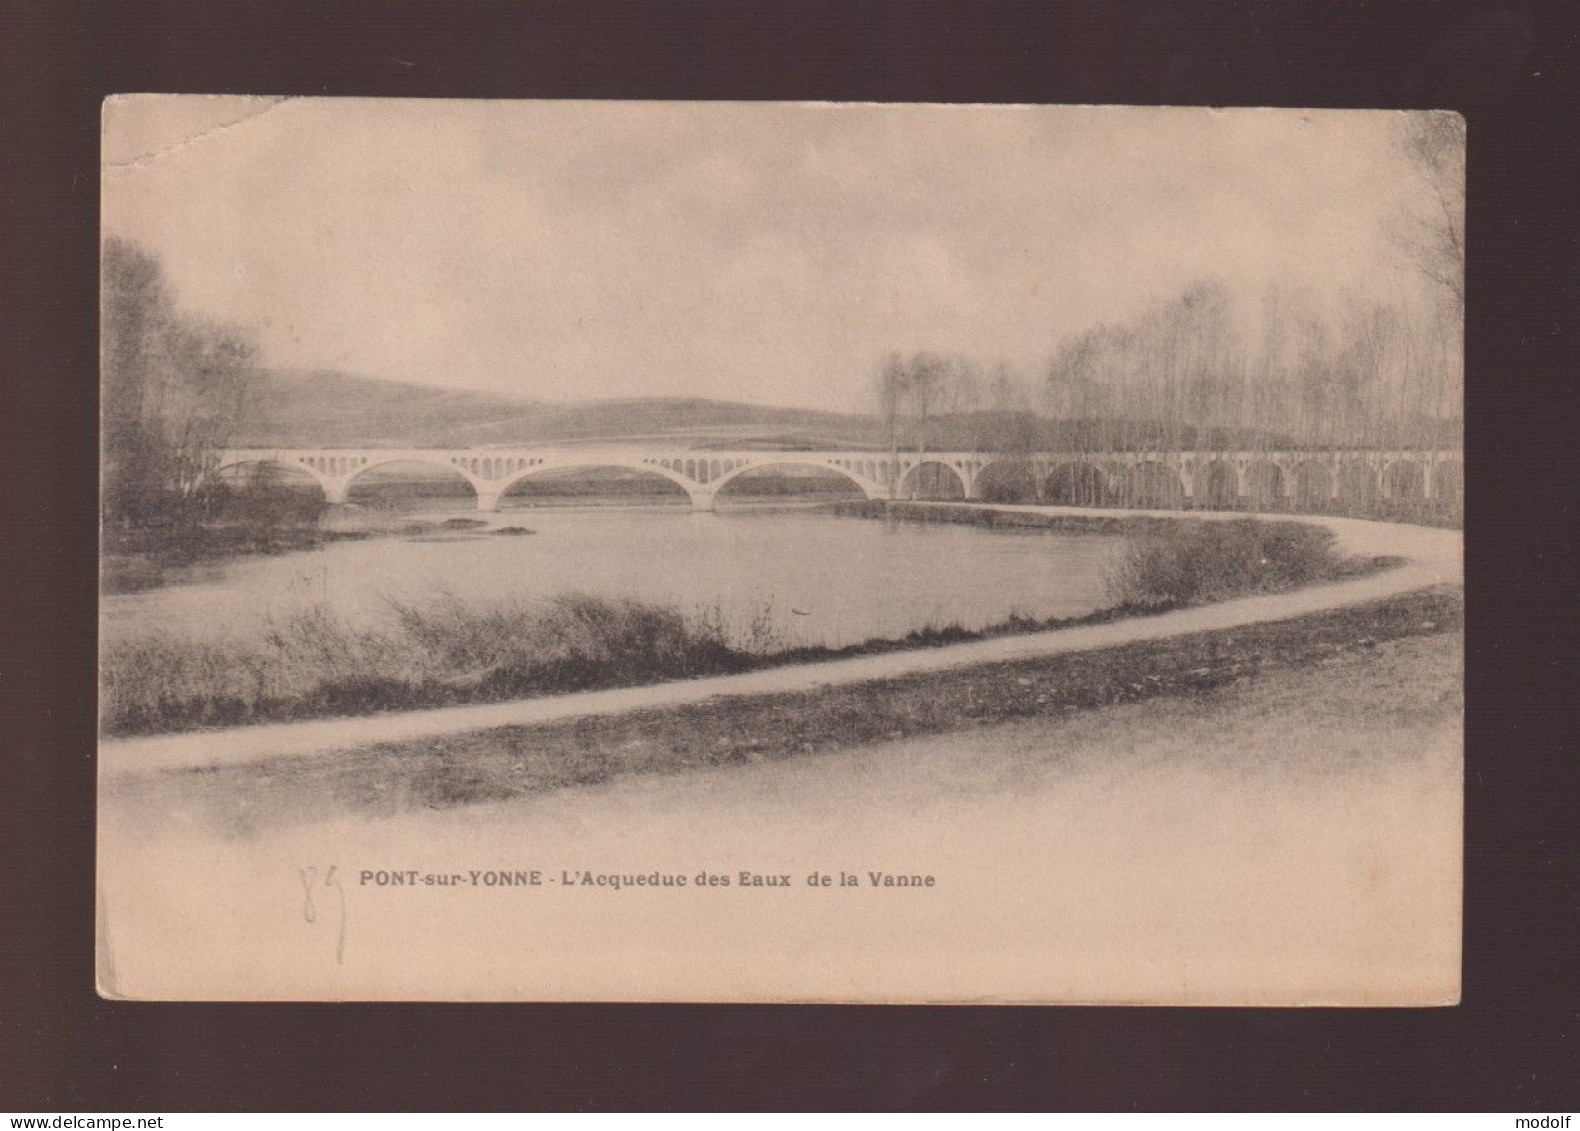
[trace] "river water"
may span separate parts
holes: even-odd
[[[1043,618],[1077,616],[1105,605],[1104,568],[1119,542],[1113,537],[994,531],[963,525],[926,525],[836,516],[807,509],[743,507],[711,514],[653,506],[526,508],[485,516],[488,526],[433,535],[393,536],[331,543],[317,550],[236,560],[186,572],[159,589],[104,597],[101,618],[107,641],[163,630],[187,637],[259,634],[273,621],[318,606],[355,623],[375,626],[391,616],[390,599],[422,603],[444,593],[476,605],[535,600],[573,591],[611,597],[636,597],[722,620],[744,644],[757,623],[757,645],[848,644],[951,623],[977,629],[1017,613]],[[423,521],[481,517],[463,504],[421,513]],[[502,536],[489,531],[506,526],[528,526],[531,536]]]

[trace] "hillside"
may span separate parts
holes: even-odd
[[[770,450],[809,448],[883,449],[888,443],[882,424],[875,416],[692,398],[639,398],[571,403],[536,402],[507,395],[394,382],[330,371],[263,370],[230,443],[237,446],[493,447],[515,445],[619,444],[658,440],[698,448],[760,448]],[[1116,436],[1135,449],[1181,445],[1206,449],[1280,447],[1293,443],[1288,436],[1240,430],[1199,435],[1189,427],[1170,429],[1140,421],[1105,425],[1093,420],[1054,420],[1030,414],[975,412],[937,418],[930,423],[928,447],[934,450],[1105,450]],[[1445,447],[1460,443],[1457,425],[1419,421],[1412,424],[1416,436],[1438,432]],[[912,447],[915,438],[904,434],[902,444]]]
[[[331,371],[260,370],[231,440],[237,446],[326,446],[387,445],[418,446],[438,443],[452,430],[502,419],[531,407],[530,403],[488,393],[445,390],[427,386],[379,380]]]
[[[696,447],[749,447],[878,446],[878,424],[871,417],[690,398],[645,398],[565,404],[536,402],[499,394],[448,390],[327,371],[263,370],[231,440],[235,446],[495,446],[515,444],[620,443],[658,438],[687,442]]]

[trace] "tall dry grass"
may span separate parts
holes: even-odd
[[[101,663],[102,723],[106,733],[144,733],[447,704],[649,682],[742,670],[759,662],[752,648],[773,648],[776,642],[760,625],[738,628],[719,615],[697,617],[645,602],[572,593],[539,602],[474,607],[444,593],[421,604],[391,600],[392,626],[383,629],[354,626],[320,605],[271,623],[259,637],[206,641],[158,632],[107,645]]]

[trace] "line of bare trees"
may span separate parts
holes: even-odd
[[[1270,449],[1432,448],[1458,442],[1462,376],[1457,354],[1435,324],[1392,304],[1349,300],[1336,317],[1323,317],[1302,295],[1273,287],[1262,296],[1256,334],[1245,331],[1237,319],[1233,296],[1222,283],[1199,282],[1131,322],[1090,328],[1062,341],[1043,374],[1044,401],[1054,417],[1078,423],[1079,449],[1097,451]]]
[[[1433,449],[1458,445],[1462,426],[1462,372],[1454,339],[1430,316],[1385,303],[1348,300],[1334,317],[1318,312],[1308,295],[1270,287],[1253,313],[1237,308],[1234,295],[1221,281],[1199,281],[1131,321],[1094,326],[1063,338],[1036,378],[1000,366],[990,369],[966,357],[926,352],[886,357],[877,375],[877,398],[890,450],[918,456],[946,447],[1017,456],[1040,448],[1089,455],[1154,451],[1217,453],[1229,451],[1382,449]]]
[[[1463,426],[1463,120],[1454,114],[1405,115],[1398,125],[1397,147],[1423,182],[1425,205],[1399,214],[1391,231],[1397,250],[1427,283],[1424,301],[1392,303],[1273,286],[1258,296],[1238,296],[1217,279],[1200,280],[1128,321],[1092,326],[1061,339],[1039,374],[1018,374],[964,357],[926,352],[885,357],[876,376],[876,399],[893,454],[949,447],[990,453],[1009,463],[1037,448],[1088,456],[1155,451],[1195,452],[1207,459],[1228,451],[1395,449],[1426,450],[1460,446]],[[1042,491],[1034,475],[1020,493]]]

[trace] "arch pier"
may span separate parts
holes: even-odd
[[[306,472],[317,482],[329,504],[345,504],[358,477],[386,464],[420,464],[460,475],[472,486],[480,512],[497,511],[504,493],[519,482],[544,472],[611,467],[657,475],[678,484],[696,510],[713,511],[719,490],[748,471],[784,465],[817,468],[844,476],[869,499],[952,497],[979,501],[994,478],[987,471],[1012,464],[1018,475],[1029,469],[1042,500],[1065,505],[1136,505],[1208,508],[1232,506],[1243,500],[1274,504],[1289,500],[1317,508],[1346,498],[1427,500],[1458,497],[1463,489],[1462,454],[1456,450],[1379,450],[1328,452],[1180,452],[991,454],[976,452],[784,451],[668,449],[657,445],[643,448],[283,449],[241,448],[223,451],[213,473],[244,464],[272,464]]]

